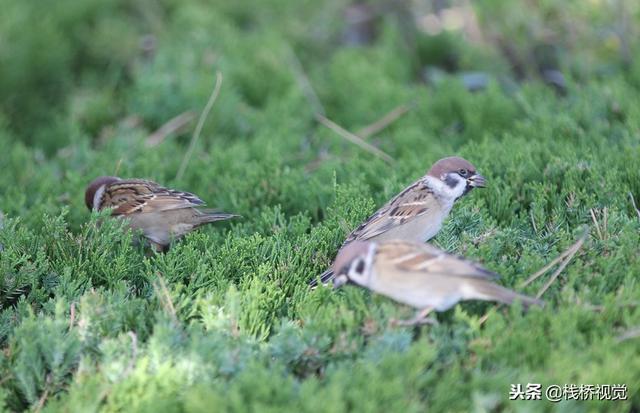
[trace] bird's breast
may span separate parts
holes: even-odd
[[[375,240],[380,241],[399,239],[403,240],[423,243],[434,237],[440,231],[446,214],[441,210],[430,212],[425,214],[389,230],[374,238]]]

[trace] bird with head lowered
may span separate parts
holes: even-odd
[[[427,244],[395,240],[388,241],[354,241],[340,251],[332,268],[335,274],[334,289],[348,283],[352,283],[393,299],[398,302],[411,306],[418,310],[415,318],[398,323],[411,325],[423,322],[431,311],[446,311],[462,300],[475,300],[494,301],[509,305],[519,300],[525,308],[534,305],[542,305],[542,301],[512,291],[493,282],[497,276],[480,265]]]
[[[113,216],[127,219],[131,228],[135,230],[141,230],[144,236],[157,251],[166,251],[172,240],[183,236],[202,225],[239,216],[231,214],[202,209],[205,204],[200,198],[192,193],[166,188],[152,181],[140,179],[122,179],[117,177],[103,176],[96,179],[89,184],[85,192],[85,204],[91,210],[97,210],[110,209]]]

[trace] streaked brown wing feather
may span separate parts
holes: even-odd
[[[497,278],[497,274],[490,271],[478,264],[455,255],[449,254],[444,251],[429,244],[422,244],[400,241],[389,241],[378,244],[377,255],[382,258],[381,261],[394,266],[400,270],[412,272],[421,272],[426,274],[468,277],[487,279]]]
[[[136,179],[122,180],[112,184],[106,189],[102,203],[104,208],[113,208],[112,215],[127,215],[139,212],[154,212],[199,206],[203,206],[204,202],[194,194],[175,190],[163,187],[152,181]]]
[[[411,221],[427,212],[432,207],[436,201],[432,195],[431,189],[425,185],[426,184],[421,179],[408,187],[377,211],[347,237],[343,246],[355,240],[367,240],[377,236],[393,228]]]

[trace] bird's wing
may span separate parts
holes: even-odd
[[[136,179],[118,181],[108,186],[105,191],[101,204],[105,208],[112,208],[112,215],[129,215],[134,213],[149,212],[157,212],[176,209],[203,206],[204,202],[195,195],[187,192],[179,191],[163,187],[152,181]]]
[[[425,214],[434,208],[438,207],[437,201],[434,196],[432,191],[422,179],[409,186],[371,216],[348,236],[343,245],[343,246],[355,240],[368,240],[399,226],[407,223]]]
[[[402,272],[413,273],[420,273],[427,276],[467,277],[485,279],[497,278],[498,275],[473,262],[458,256],[450,254],[429,244],[421,244],[397,240],[378,243],[376,259],[385,266],[392,267]]]

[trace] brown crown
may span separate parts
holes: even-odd
[[[120,180],[120,178],[109,176],[102,176],[93,180],[88,186],[85,192],[85,203],[88,209],[91,210],[93,209],[93,203],[95,194],[98,189],[103,185],[108,185],[115,182]]]
[[[428,175],[437,178],[441,178],[444,174],[457,171],[461,169],[465,169],[469,171],[471,176],[476,173],[476,169],[471,163],[464,159],[460,157],[452,156],[454,157],[448,157],[441,159],[434,164],[428,172]]]

